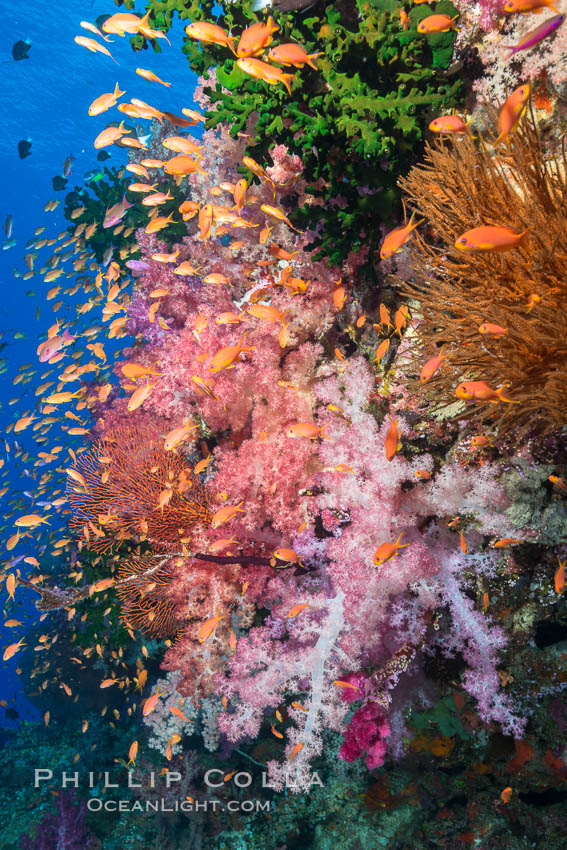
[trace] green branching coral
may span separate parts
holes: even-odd
[[[392,222],[392,211],[399,199],[396,179],[421,155],[423,129],[434,114],[452,109],[458,102],[461,81],[449,79],[443,71],[450,63],[455,32],[423,37],[417,34],[417,23],[429,13],[456,13],[452,3],[442,0],[433,7],[414,6],[408,13],[408,28],[405,32],[400,20],[400,5],[393,0],[374,0],[370,2],[337,0],[323,7],[320,3],[306,14],[284,14],[271,10],[280,28],[273,43],[299,42],[310,52],[321,52],[317,72],[307,67],[297,73],[290,98],[282,86],[272,86],[251,79],[239,70],[227,49],[186,39],[183,48],[193,71],[203,75],[216,68],[216,85],[205,90],[212,102],[207,121],[208,128],[227,122],[233,136],[240,132],[255,132],[246,152],[260,163],[270,164],[269,151],[276,144],[285,144],[290,152],[300,156],[306,168],[303,174],[315,202],[293,212],[295,225],[317,231],[313,245],[335,264],[363,244],[373,249],[380,240],[379,224]],[[174,11],[184,20],[214,21],[213,1],[149,0],[152,25],[168,30]],[[236,36],[252,23],[267,18],[265,11],[255,13],[249,0],[227,5],[221,24]],[[133,39],[134,49],[144,46],[143,38]]]

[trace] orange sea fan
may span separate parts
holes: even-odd
[[[169,591],[176,572],[170,561],[146,556],[128,557],[118,570],[116,591],[122,606],[121,619],[130,629],[143,631],[148,637],[157,638],[175,635],[181,624],[176,616],[177,602],[170,597]]]
[[[212,516],[207,492],[197,476],[193,476],[183,457],[171,452],[165,452],[162,438],[133,426],[114,430],[97,442],[92,449],[78,456],[74,469],[82,475],[86,486],[70,478],[67,487],[72,514],[69,526],[79,534],[86,548],[104,552],[110,552],[126,540],[136,543],[146,541],[161,548],[178,550],[182,545],[190,542],[192,533],[199,523],[209,524]]]
[[[424,164],[414,167],[400,184],[408,201],[427,222],[411,247],[414,272],[412,280],[402,285],[403,294],[417,299],[424,317],[416,330],[420,344],[411,355],[418,369],[445,344],[446,361],[423,391],[439,406],[456,403],[455,389],[462,381],[485,381],[494,389],[506,384],[506,395],[518,403],[472,403],[455,414],[497,428],[500,434],[515,428],[545,433],[563,426],[567,412],[567,168],[565,151],[546,155],[533,113],[526,114],[518,131],[510,137],[510,147],[494,148],[466,136],[450,142],[440,141],[427,146]],[[521,231],[529,228],[528,237],[521,246],[505,253],[487,252],[463,254],[454,247],[455,240],[466,231],[482,225],[502,225]],[[508,329],[502,336],[482,335],[478,328],[486,322]]]

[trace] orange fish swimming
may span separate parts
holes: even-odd
[[[420,379],[421,383],[426,383],[434,376],[439,369],[444,359],[446,359],[447,355],[443,353],[443,348],[440,353],[429,359],[422,368],[420,375]]]
[[[483,252],[492,251],[501,253],[509,251],[519,246],[525,238],[528,231],[527,229],[519,233],[508,226],[492,226],[488,225],[471,229],[460,236],[455,242],[455,248],[464,253]]]
[[[148,716],[155,708],[158,702],[159,698],[165,694],[165,692],[161,692],[158,690],[155,694],[151,695],[145,702],[142,710],[143,716]]]
[[[245,502],[241,501],[237,506],[225,506],[216,511],[211,521],[211,527],[215,529],[234,518],[239,513],[247,513],[240,506]]]
[[[169,87],[171,86],[171,83],[165,82],[154,74],[151,70],[144,69],[140,68],[136,68],[136,74],[137,74],[146,80],[152,82],[156,82],[164,86]]]
[[[495,390],[488,385],[485,381],[472,381],[460,384],[455,391],[458,398],[483,402],[497,403],[501,402],[514,403],[520,403],[515,402],[504,395],[505,389],[505,384]]]
[[[552,10],[558,15],[559,11],[553,3],[549,0],[507,0],[504,6],[504,12],[508,14],[515,13],[522,13],[524,14],[532,12],[538,13],[543,11],[546,7]]]
[[[559,560],[559,565],[554,575],[554,585],[556,593],[560,595],[564,592],[565,586],[565,567],[567,562],[564,559],[563,561]]]
[[[310,603],[298,603],[292,607],[288,613],[288,618],[294,618],[300,614],[304,610],[309,607],[310,607]]]
[[[120,90],[117,82],[116,84],[114,92],[106,93],[99,96],[92,102],[88,110],[88,114],[91,116],[96,116],[103,113],[116,104],[119,97],[126,93]]]
[[[138,388],[132,395],[129,400],[127,407],[128,411],[132,412],[142,405],[149,396],[155,384],[150,384],[148,378],[146,384],[146,385]]]
[[[258,22],[245,29],[240,38],[236,49],[236,53],[239,58],[246,58],[260,55],[266,47],[270,45],[273,40],[273,34],[280,29],[271,16],[269,16],[266,22]]]
[[[202,643],[206,640],[213,634],[224,615],[217,614],[213,617],[207,620],[200,628],[198,635],[198,640]]]
[[[24,638],[22,638],[16,643],[14,643],[6,647],[3,654],[3,660],[6,661],[10,659],[18,652],[19,652],[23,645]]]
[[[496,146],[504,139],[509,146],[509,136],[517,127],[526,109],[531,90],[529,83],[524,83],[512,92],[506,100],[499,113],[498,122],[499,134],[494,143]]]
[[[421,34],[428,34],[449,32],[451,30],[457,30],[455,22],[459,16],[458,14],[453,17],[446,14],[433,14],[422,19],[417,26],[417,32]]]
[[[290,65],[301,69],[306,64],[317,71],[316,59],[323,54],[321,52],[309,54],[303,46],[295,43],[286,43],[270,49],[268,56],[270,60],[283,65]]]
[[[400,434],[397,423],[397,419],[389,416],[390,426],[387,432],[384,445],[386,457],[389,462],[392,461],[395,455],[401,448]]]
[[[401,533],[395,542],[388,542],[380,544],[375,553],[373,559],[374,565],[379,566],[397,556],[399,550],[410,545],[410,544],[401,544],[402,535]]]
[[[235,363],[239,361],[241,352],[255,350],[255,346],[247,348],[243,347],[243,343],[247,330],[242,336],[236,345],[224,347],[214,354],[209,365],[210,372],[218,372],[225,369],[234,367]]]
[[[238,59],[236,63],[240,70],[252,77],[263,81],[270,85],[276,85],[279,83],[283,83],[287,90],[289,95],[291,95],[291,83],[295,78],[295,74],[285,74],[282,70],[263,61],[255,58],[246,58]]]
[[[95,40],[84,36],[77,36],[73,39],[76,43],[87,48],[91,52],[99,52],[109,56],[116,64],[118,64],[108,49]]]
[[[332,423],[327,423],[322,426],[318,426],[314,423],[295,423],[286,430],[286,436],[293,438],[300,438],[317,439],[319,436],[332,442],[333,440],[322,431]]]
[[[235,37],[229,36],[228,33],[219,26],[215,24],[204,22],[194,22],[185,27],[185,32],[190,38],[210,44],[229,47],[236,57],[236,52],[234,47]]]
[[[395,253],[400,252],[405,244],[411,236],[412,231],[416,229],[418,225],[422,223],[423,219],[414,223],[415,210],[411,216],[409,222],[390,231],[385,237],[380,250],[380,259],[387,259]]]
[[[443,115],[433,120],[429,125],[429,129],[433,132],[439,133],[441,135],[453,135],[465,133],[470,133],[469,127],[470,121],[466,122],[460,117],[456,115]]]
[[[502,336],[508,333],[508,329],[496,324],[486,322],[481,324],[478,329],[481,334],[485,335],[498,336]]]

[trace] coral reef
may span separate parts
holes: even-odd
[[[449,109],[457,104],[461,88],[459,80],[445,78],[442,71],[450,64],[454,32],[418,36],[417,26],[429,10],[415,7],[408,12],[409,29],[403,30],[397,5],[387,0],[375,0],[370,3],[359,2],[351,7],[337,1],[304,17],[272,10],[279,30],[273,44],[298,41],[309,52],[318,51],[317,70],[304,68],[293,85],[291,99],[278,89],[250,79],[236,65],[228,50],[186,39],[183,49],[193,71],[205,75],[205,93],[211,101],[207,111],[207,127],[229,125],[231,134],[246,133],[250,138],[246,152],[259,162],[266,162],[273,149],[283,144],[293,155],[301,158],[306,191],[300,212],[293,202],[289,208],[296,226],[309,228],[311,245],[336,264],[364,245],[376,245],[380,238],[379,223],[391,220],[391,207],[398,201],[397,174],[421,154],[425,116],[432,110]],[[168,28],[173,13],[178,12],[182,20],[209,21],[214,3],[147,3],[151,22]],[[236,33],[264,17],[253,10],[255,5],[246,1],[227,5],[221,23]],[[438,13],[454,14],[456,8],[447,0],[434,4]],[[145,40],[137,35],[133,46],[140,48]]]

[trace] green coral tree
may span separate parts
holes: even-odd
[[[208,128],[227,122],[233,134],[254,131],[246,153],[265,165],[270,164],[269,150],[280,143],[303,159],[308,190],[318,202],[293,211],[294,224],[318,231],[313,245],[335,264],[365,243],[374,249],[381,238],[379,225],[393,222],[392,212],[399,200],[397,180],[421,154],[424,127],[432,117],[457,105],[461,87],[460,81],[448,78],[443,71],[450,63],[455,32],[442,33],[424,37],[417,33],[417,23],[431,13],[456,14],[451,2],[442,0],[433,6],[417,6],[408,11],[408,30],[403,29],[397,0],[337,0],[323,7],[320,2],[305,13],[284,14],[269,8],[254,13],[250,0],[227,4],[219,23],[237,36],[253,22],[267,19],[268,10],[280,26],[273,43],[299,42],[311,52],[322,52],[317,71],[307,67],[297,73],[290,98],[283,86],[270,86],[241,73],[228,49],[186,38],[183,48],[193,71],[205,75],[215,67],[217,82],[205,90],[213,104],[206,117]],[[152,25],[168,31],[175,11],[183,21],[214,21],[213,0],[151,0],[147,4]],[[148,45],[139,35],[131,41],[136,50]],[[127,8],[133,6],[133,0],[123,0]]]

